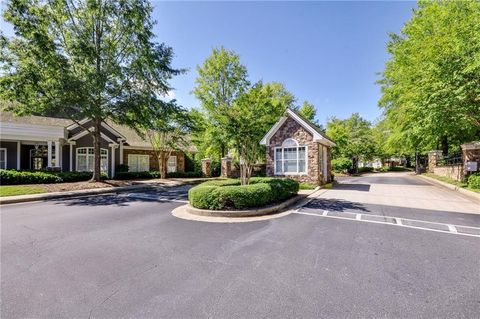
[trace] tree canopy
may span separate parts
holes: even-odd
[[[384,111],[386,124],[391,132],[386,143],[392,148],[403,151],[430,150],[440,145],[446,153],[450,148],[479,137],[480,128],[480,1],[420,1],[410,21],[406,23],[400,34],[392,34],[387,48],[391,56],[385,67],[380,83],[382,87],[382,97],[379,103]]]
[[[159,99],[171,89],[167,81],[183,71],[172,68],[173,49],[162,43],[157,43],[152,30],[154,23],[151,17],[152,8],[148,1],[138,0],[125,1],[103,0],[30,1],[25,0],[8,1],[4,13],[4,19],[13,25],[15,33],[11,38],[0,35],[0,98],[16,102],[14,110],[17,114],[37,114],[67,117],[77,122],[84,118],[91,118],[94,124],[92,134],[95,152],[94,179],[100,180],[100,124],[107,119],[135,128],[149,124],[152,118],[160,117],[172,105]]]
[[[335,141],[336,145],[332,149],[332,156],[335,158],[347,158],[352,160],[353,167],[356,171],[359,160],[370,160],[375,154],[375,144],[372,133],[372,126],[370,122],[362,118],[358,113],[354,113],[349,118],[342,120],[334,117],[328,120],[326,134]]]

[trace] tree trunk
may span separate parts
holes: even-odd
[[[358,158],[357,156],[353,156],[352,159],[352,169],[353,173],[357,174],[358,172]]]
[[[100,132],[101,122],[102,121],[95,117],[94,122],[94,130],[93,134],[94,152],[94,164],[92,177],[91,182],[100,182],[101,180],[101,163],[100,144],[100,140],[101,136]]]
[[[447,136],[443,136],[441,140],[441,144],[443,155],[443,156],[447,156],[448,155],[449,147],[448,138]]]
[[[165,152],[161,152],[161,154],[159,157],[159,168],[160,178],[162,179],[166,179],[167,177],[167,164],[168,156]]]

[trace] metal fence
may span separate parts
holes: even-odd
[[[450,154],[446,156],[442,156],[439,160],[437,164],[437,166],[448,166],[463,165],[463,161],[462,154],[460,153],[453,153],[455,154]]]

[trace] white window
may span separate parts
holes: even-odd
[[[295,140],[291,139],[287,139],[283,142],[281,147],[276,147],[274,151],[274,164],[275,174],[279,175],[286,174],[286,175],[305,174],[307,170],[306,165],[306,154],[307,156],[306,146],[299,146]]]
[[[5,148],[0,148],[0,169],[7,169],[7,149]]]
[[[167,173],[176,172],[177,170],[177,156],[169,156],[167,164]]]
[[[76,171],[93,171],[94,165],[94,147],[82,147],[76,149]],[[108,172],[108,149],[100,149],[101,159],[101,172]]]
[[[129,171],[132,172],[142,172],[149,171],[149,155],[132,154],[128,154],[128,163]]]

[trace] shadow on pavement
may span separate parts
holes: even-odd
[[[72,206],[107,206],[112,205],[123,206],[127,206],[133,202],[150,202],[153,200],[137,198],[133,198],[125,196],[110,194],[107,195],[89,196],[67,199],[62,201],[58,201],[55,203],[59,205]]]
[[[334,189],[337,190],[347,190],[358,191],[369,192],[370,190],[370,185],[368,184],[357,184],[341,183],[337,183],[339,184],[335,184]]]
[[[314,199],[304,207],[311,209],[315,209],[326,210],[334,212],[341,212],[354,210],[359,211],[365,212],[370,211],[362,204],[348,201],[344,200],[332,199]]]

